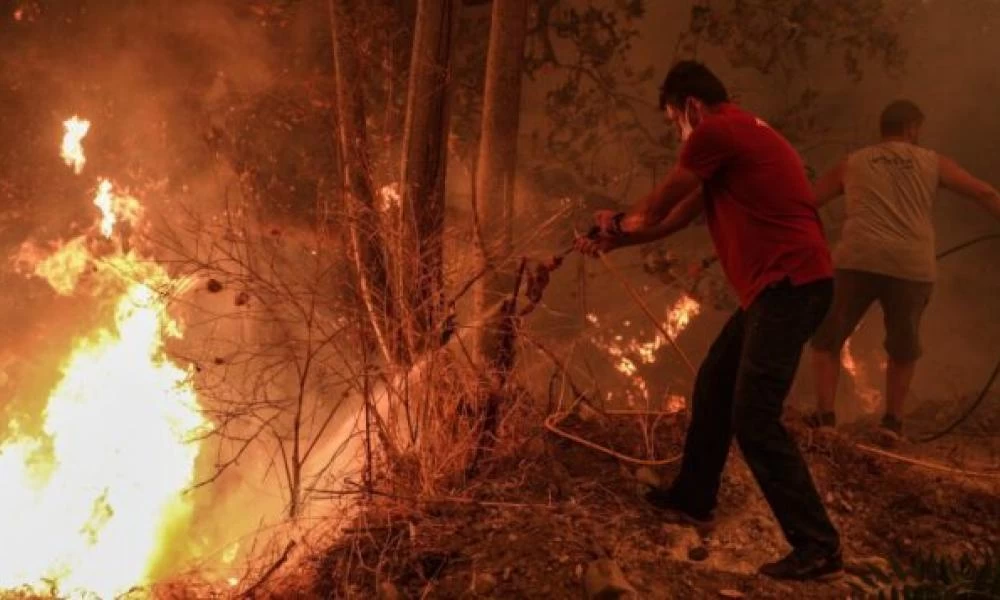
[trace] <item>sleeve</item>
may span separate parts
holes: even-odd
[[[703,181],[710,179],[718,170],[729,162],[735,155],[736,150],[732,132],[723,119],[711,119],[695,128],[681,150],[679,161],[680,166],[694,173]]]

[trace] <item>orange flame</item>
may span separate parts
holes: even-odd
[[[100,229],[105,238],[110,238],[117,220],[113,210],[113,197],[111,193],[112,187],[111,182],[105,179],[99,182],[98,192],[94,200],[94,204],[98,207],[102,214],[102,218],[100,224]]]
[[[132,224],[136,223],[142,207],[134,197],[127,195],[117,195],[112,193],[113,187],[112,183],[106,179],[102,179],[99,183],[98,190],[93,202],[101,212],[100,231],[104,237],[110,239],[116,224],[123,219]]]
[[[667,332],[671,338],[676,338],[685,330],[690,323],[692,318],[696,316],[700,313],[700,304],[695,300],[689,296],[683,295],[674,305],[669,313],[666,326]]]
[[[872,384],[870,372],[858,363],[852,351],[850,339],[845,342],[842,354],[842,366],[849,373],[853,380],[856,394],[861,404],[861,408],[865,414],[873,414],[878,410],[880,395],[878,389]]]
[[[72,167],[76,175],[82,173],[86,160],[82,146],[82,140],[88,133],[91,125],[89,121],[81,119],[74,115],[63,123],[65,131],[62,142],[61,151],[61,155],[66,165]]]
[[[630,379],[634,390],[626,391],[626,399],[629,404],[635,404],[636,400],[649,401],[649,383],[639,374],[640,366],[655,364],[658,351],[668,342],[658,331],[650,341],[633,338],[627,340],[621,335],[615,335],[609,340],[593,339],[594,344],[601,348],[612,358],[615,369]],[[687,328],[693,318],[699,314],[701,309],[700,304],[689,296],[683,295],[669,308],[663,327],[674,340]],[[599,327],[599,321],[595,314],[587,314],[586,319],[592,326]],[[627,327],[631,324],[626,320],[623,324]]]
[[[72,295],[83,280],[96,280],[102,293],[115,295],[115,320],[78,341],[61,369],[60,379],[48,399],[40,435],[29,436],[14,422],[7,424],[11,435],[0,446],[0,530],[6,539],[20,542],[0,544],[0,590],[26,589],[35,593],[81,598],[88,597],[113,598],[143,584],[161,553],[170,547],[169,533],[190,518],[190,502],[182,493],[193,482],[195,461],[200,448],[190,438],[208,426],[199,409],[189,370],[172,363],[163,350],[165,337],[180,335],[180,327],[168,316],[166,300],[156,291],[173,283],[163,267],[120,252],[104,259],[93,257],[82,237],[68,243],[36,265],[35,273],[44,277],[59,294]],[[105,218],[116,207],[109,182],[102,182],[98,195]],[[116,221],[102,220],[102,232],[109,237]]]

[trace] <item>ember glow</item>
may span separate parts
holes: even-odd
[[[626,400],[628,404],[633,405],[640,401],[644,403],[650,400],[648,383],[640,373],[640,365],[651,365],[656,362],[658,353],[663,346],[669,343],[658,330],[651,339],[647,340],[621,335],[603,336],[595,336],[592,341],[612,358],[615,369],[629,378],[634,389],[626,391]],[[700,313],[700,304],[690,296],[682,295],[668,310],[663,325],[669,335],[675,339],[687,328],[693,318]],[[587,314],[587,321],[596,328],[600,328],[600,323],[595,315]],[[626,320],[623,324],[626,328],[632,324]],[[614,397],[609,393],[609,401]]]
[[[401,200],[401,196],[398,183],[392,183],[384,186],[379,189],[379,209],[383,212],[387,212],[399,208]]]
[[[880,395],[878,389],[872,382],[872,373],[856,359],[852,350],[850,338],[845,343],[842,353],[842,366],[850,375],[853,381],[856,394],[859,400],[862,410],[866,414],[873,414],[879,409]]]
[[[686,329],[692,318],[698,315],[700,311],[700,306],[698,302],[685,294],[675,303],[668,314],[666,326],[668,334],[673,338],[675,338]]]
[[[9,436],[0,446],[0,525],[6,539],[22,541],[0,546],[0,590],[27,589],[36,593],[78,598],[88,597],[113,598],[147,582],[148,573],[171,543],[169,532],[183,525],[190,515],[190,505],[182,492],[193,483],[195,462],[200,448],[190,439],[206,427],[188,370],[173,363],[164,353],[164,338],[179,335],[180,329],[167,313],[167,305],[160,291],[169,288],[173,281],[161,266],[120,251],[109,256],[95,257],[83,237],[66,244],[36,266],[36,274],[45,278],[59,294],[72,295],[82,288],[114,301],[114,318],[76,343],[45,406],[41,433],[29,435],[14,422],[8,424]],[[99,193],[111,194],[111,186],[102,184]]]
[[[81,174],[85,165],[86,161],[82,145],[82,141],[89,131],[91,125],[89,121],[81,119],[74,115],[63,123],[65,131],[62,142],[61,151],[61,155],[66,165],[72,167],[75,174]]]

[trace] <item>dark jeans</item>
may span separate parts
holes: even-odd
[[[681,469],[670,490],[670,496],[679,507],[698,517],[706,517],[715,507],[723,468],[734,436],[755,478],[790,544],[796,549],[831,551],[839,548],[839,535],[829,519],[802,455],[781,422],[783,406],[799,364],[804,345],[814,333],[830,306],[833,286],[832,280],[824,280],[795,287],[785,280],[764,290],[749,308],[733,314],[713,344],[699,370],[694,387],[692,416],[686,439]]]

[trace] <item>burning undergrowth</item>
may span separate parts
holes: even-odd
[[[651,334],[647,329],[629,319],[623,319],[618,327],[602,326],[601,319],[594,314],[587,314],[587,322],[593,330],[589,341],[603,354],[618,373],[623,376],[626,386],[623,392],[606,392],[603,401],[609,405],[622,404],[631,407],[648,407],[652,403],[659,405],[664,398],[669,402],[684,404],[683,396],[673,392],[668,384],[665,393],[651,395],[649,379],[651,372],[662,371],[663,365],[659,363],[669,342],[665,333],[675,340],[701,311],[701,304],[689,295],[681,294],[667,310],[662,325],[663,333],[654,328]],[[675,381],[674,386],[681,389],[682,383]],[[663,385],[656,385],[656,389],[663,389]]]
[[[34,592],[111,597],[146,583],[177,533],[184,532],[191,515],[191,503],[182,493],[193,481],[199,449],[193,440],[209,426],[202,415],[188,368],[172,361],[164,352],[166,339],[182,335],[180,328],[167,312],[168,300],[180,285],[163,267],[132,250],[116,236],[124,223],[138,224],[138,200],[115,190],[111,181],[100,180],[94,202],[101,215],[92,232],[61,244],[48,256],[33,249],[20,253],[21,265],[32,263],[32,274],[45,280],[58,295],[99,298],[112,307],[111,317],[75,341],[43,408],[40,431],[24,430],[17,419],[11,419],[0,452],[0,486],[4,488],[2,528],[18,539],[44,539],[42,544],[7,545],[0,549],[0,589],[28,588]],[[67,121],[61,156],[77,175],[83,172],[86,162],[81,143],[91,124],[76,117]]]
[[[475,366],[459,368],[462,339],[422,360],[409,377],[377,367],[376,346],[342,303],[333,265],[338,249],[321,235],[296,237],[276,228],[234,227],[233,221],[206,219],[183,245],[158,244],[185,260],[165,264],[148,258],[142,198],[100,178],[93,188],[94,222],[85,235],[57,244],[25,247],[20,266],[65,298],[95,307],[92,321],[66,356],[36,428],[14,420],[0,450],[0,483],[11,488],[8,531],[60,540],[32,553],[13,550],[0,569],[0,588],[108,596],[173,575],[161,567],[165,559],[202,558],[205,575],[221,564],[239,564],[217,583],[239,593],[371,594],[383,584],[447,595],[469,590],[514,596],[547,589],[552,597],[575,596],[590,560],[607,555],[618,557],[639,587],[655,595],[723,584],[766,594],[774,591],[751,577],[749,566],[779,551],[779,537],[742,464],[727,475],[730,529],[705,543],[679,531],[647,526],[655,517],[638,502],[639,491],[657,470],[639,471],[557,432],[539,429],[551,412],[574,404],[559,429],[618,454],[654,462],[678,455],[683,438],[684,395],[642,375],[679,366],[667,338],[680,336],[704,308],[692,295],[682,294],[666,302],[651,334],[627,320],[610,326],[593,316],[580,333],[632,387],[623,395],[596,394],[597,407],[660,410],[665,414],[587,414],[571,384],[557,394],[523,378],[501,391],[508,394],[489,456],[474,477],[465,468],[477,453],[484,379]],[[809,442],[810,457],[857,552],[885,554],[896,549],[861,532],[886,515],[862,493],[872,488],[905,504],[897,487],[927,484],[921,477],[859,454],[841,439]],[[943,523],[956,532],[962,518],[989,519],[997,510],[987,496],[947,481],[945,491],[915,517],[930,515],[908,544],[957,541],[933,530]],[[279,544],[258,543],[248,500],[283,511],[295,524]],[[554,354],[522,351],[517,376],[563,368]],[[69,142],[62,150],[68,169],[89,173]],[[706,544],[713,558],[701,566],[688,562],[688,551]],[[948,513],[942,505],[965,494],[973,500],[968,511]],[[188,489],[197,488],[221,504],[203,512]],[[664,547],[677,567],[669,576],[648,575],[662,569]],[[88,132],[77,118],[66,123],[68,134]],[[233,523],[212,524],[214,516],[232,510]],[[330,515],[353,520],[345,531],[332,532],[341,523]],[[213,240],[191,253],[191,238]],[[766,542],[751,553],[740,550],[759,538]]]
[[[93,315],[60,363],[60,375],[33,419],[13,420],[0,448],[0,484],[19,491],[7,495],[8,531],[58,540],[31,553],[9,548],[0,568],[0,588],[105,596],[143,587],[175,574],[165,563],[199,558],[212,587],[228,587],[237,593],[292,585],[283,569],[296,571],[300,583],[313,592],[354,589],[366,594],[385,581],[414,590],[437,586],[490,586],[513,594],[548,588],[557,596],[577,588],[585,562],[608,553],[618,535],[636,539],[634,564],[653,571],[657,547],[694,543],[679,532],[635,532],[650,516],[636,501],[638,486],[648,480],[605,454],[536,428],[549,414],[579,400],[578,390],[539,401],[536,383],[522,380],[502,390],[507,396],[490,455],[472,477],[465,468],[478,453],[481,401],[489,387],[477,367],[459,368],[460,335],[454,344],[421,360],[411,377],[377,367],[376,347],[355,311],[346,310],[333,266],[339,247],[326,236],[248,226],[249,220],[209,218],[196,223],[196,231],[150,236],[146,229],[142,193],[130,193],[108,179],[96,179],[90,201],[95,219],[84,234],[62,242],[23,246],[20,268]],[[563,432],[601,445],[605,450],[654,463],[674,456],[681,450],[684,377],[673,386],[646,379],[645,374],[680,366],[667,339],[680,336],[704,308],[691,294],[680,294],[665,302],[653,331],[626,320],[606,323],[593,316],[580,332],[630,388],[623,395],[596,395],[598,407],[658,410],[668,413],[590,418],[578,409],[559,423]],[[753,522],[739,517],[740,526],[770,535],[769,550],[778,547],[746,473],[730,476],[739,495],[730,499],[750,507]],[[90,132],[81,118],[66,121],[67,136],[61,152],[68,169],[89,176],[80,141]],[[736,584],[746,586],[747,560],[732,548],[741,533],[715,541],[731,562],[714,564]],[[561,370],[552,354],[531,354],[520,359],[518,376],[545,369]],[[282,512],[294,524],[275,536],[255,535],[281,520],[260,521],[262,506]],[[330,531],[358,510],[363,516],[329,552],[315,542],[337,536]],[[639,585],[694,585],[706,575],[685,564],[675,582],[652,579]],[[856,494],[871,482],[859,481],[843,488],[843,503],[849,519],[860,504]],[[547,569],[545,577],[525,567],[496,566],[496,561],[535,556]],[[370,573],[372,561],[395,551],[407,558]],[[813,450],[814,460],[842,444]],[[498,535],[511,542],[509,550],[498,551]],[[150,256],[168,254],[179,259],[159,263]],[[213,523],[214,517],[231,511],[226,524]],[[300,582],[305,569],[315,576]]]
[[[39,593],[115,595],[136,585],[136,596],[162,590],[166,597],[205,597],[213,594],[337,596],[351,590],[365,598],[394,587],[449,596],[465,594],[575,596],[590,560],[611,554],[621,561],[636,585],[653,596],[723,584],[766,595],[769,591],[748,578],[747,538],[775,551],[778,538],[741,464],[726,478],[733,528],[709,542],[711,572],[687,562],[688,549],[703,542],[661,527],[637,499],[644,480],[670,474],[624,467],[604,451],[657,463],[680,452],[687,381],[668,344],[714,304],[693,276],[663,275],[671,293],[643,327],[635,311],[591,318],[576,331],[606,369],[590,378],[596,407],[662,410],[662,414],[586,415],[557,358],[521,343],[513,381],[495,390],[481,365],[464,365],[468,350],[450,325],[448,348],[430,353],[409,370],[389,367],[347,280],[335,182],[329,80],[315,73],[290,73],[267,94],[255,94],[272,83],[267,66],[253,61],[217,71],[218,53],[240,54],[266,29],[255,22],[282,19],[258,3],[236,3],[257,16],[232,26],[222,9],[163,3],[176,20],[201,32],[197,45],[168,26],[148,44],[127,25],[147,15],[130,3],[101,47],[113,55],[109,87],[136,95],[134,72],[177,68],[140,108],[102,124],[113,102],[94,111],[95,126],[80,117],[69,118],[59,157],[77,213],[88,217],[60,240],[22,246],[17,265],[62,311],[48,320],[45,389],[21,406],[0,446],[0,486],[17,490],[0,501],[0,528],[20,538],[52,540],[28,552],[13,544],[0,551],[0,588],[28,587]],[[928,484],[925,479],[900,477],[881,488],[870,478],[891,468],[862,460],[842,440],[811,445],[810,455],[835,495],[830,501],[860,541],[853,549],[884,551],[886,544],[857,532],[885,514],[858,496],[869,487],[906,504],[892,486]],[[210,152],[237,175],[209,192],[187,189],[187,176],[148,181],[151,172],[189,175],[194,163],[211,163]],[[955,525],[935,497],[917,544],[955,541],[932,531],[935,524]],[[398,183],[375,181],[385,218],[402,206]],[[183,227],[154,233],[146,228],[151,213],[187,219]],[[106,149],[88,166],[80,144],[99,139]],[[978,494],[966,518],[990,518],[990,504]],[[573,403],[557,434],[541,424]],[[848,368],[862,386],[864,360],[849,353]],[[310,48],[275,62],[301,69]],[[209,205],[189,212],[171,200],[181,195]],[[277,221],[276,216],[317,218],[312,227]],[[503,406],[484,435],[490,401]],[[821,466],[833,454],[846,472]],[[456,251],[476,260],[464,238]],[[958,487],[946,482],[948,500],[959,498]],[[778,591],[817,597],[806,587]],[[601,388],[609,373],[623,386]],[[586,448],[565,435],[589,441],[603,449]],[[663,568],[663,547],[671,554],[670,572]],[[269,31],[288,38],[284,23]],[[55,201],[60,220],[71,211]],[[547,389],[536,384],[554,371]]]
[[[202,581],[208,594],[237,590],[253,570],[253,557],[265,557],[291,537],[304,538],[287,516],[304,517],[309,491],[340,456],[347,463],[358,407],[349,402],[345,378],[320,365],[308,370],[309,377],[296,376],[297,359],[329,364],[330,338],[301,354],[296,342],[300,323],[282,318],[304,294],[301,285],[324,285],[313,271],[307,284],[293,284],[291,275],[269,279],[250,274],[257,260],[301,261],[301,254],[324,261],[315,243],[294,242],[290,250],[271,229],[243,227],[235,232],[233,219],[201,218],[177,198],[173,212],[153,223],[143,192],[157,198],[156,208],[163,214],[164,187],[155,183],[133,193],[108,178],[96,178],[90,192],[91,223],[69,238],[30,237],[12,256],[12,270],[23,278],[11,285],[31,292],[36,305],[24,307],[23,316],[37,320],[33,336],[21,335],[21,351],[36,358],[35,364],[5,365],[6,391],[14,394],[4,410],[8,425],[0,443],[0,484],[5,490],[0,523],[17,538],[46,540],[28,550],[11,544],[0,550],[0,590],[24,590],[45,595],[110,598],[130,591],[142,598],[181,576],[190,586]],[[90,178],[83,140],[96,128],[83,118],[66,119],[60,157],[76,178]],[[323,306],[320,314],[302,318],[316,327],[344,328]],[[332,393],[345,401],[318,406],[316,398]],[[201,246],[218,250],[206,263]],[[295,287],[287,293],[273,293],[279,284]]]

